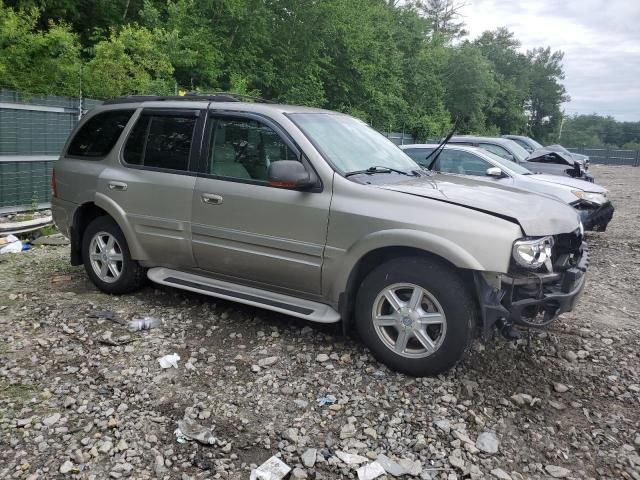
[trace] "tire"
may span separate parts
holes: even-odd
[[[471,341],[476,320],[476,306],[469,290],[456,270],[442,262],[419,257],[406,257],[388,261],[371,271],[361,285],[356,297],[355,314],[358,333],[375,358],[393,370],[413,376],[437,375],[450,369],[463,357]]]
[[[102,216],[93,220],[84,231],[82,238],[82,257],[86,272],[94,284],[105,293],[116,294],[122,294],[134,292],[144,285],[146,278],[146,269],[142,267],[131,257],[125,237],[117,223],[111,217]],[[103,247],[99,247],[101,240]]]

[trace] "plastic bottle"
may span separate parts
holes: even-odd
[[[161,320],[157,318],[153,317],[144,317],[140,318],[135,318],[130,321],[128,325],[128,330],[132,332],[143,330],[148,330],[153,328],[157,328],[161,326]]]

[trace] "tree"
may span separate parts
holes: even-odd
[[[537,48],[527,52],[527,57],[530,63],[530,83],[529,96],[526,107],[529,114],[529,129],[532,136],[542,141],[552,140],[557,135],[562,117],[562,113],[560,109],[561,104],[569,100],[565,87],[559,82],[565,78],[562,66],[563,53],[559,51],[553,52],[548,48]]]
[[[21,10],[16,11],[3,5],[0,0],[0,85],[31,94],[77,95],[80,88],[79,76],[80,66],[80,48],[77,37],[66,24],[50,22],[46,31],[41,30],[37,27],[39,14],[37,9]]]
[[[460,20],[461,14],[461,10],[468,4],[454,0],[417,0],[413,3],[419,14],[426,18],[429,22],[431,30],[434,36],[440,36],[449,41],[463,37],[468,34],[464,27],[464,22]]]

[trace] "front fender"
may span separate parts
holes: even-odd
[[[325,268],[323,268],[323,279],[327,279],[324,290],[333,302],[337,302],[341,293],[346,292],[349,276],[359,261],[369,253],[379,249],[393,247],[414,248],[440,257],[460,268],[480,271],[489,270],[488,266],[483,264],[474,256],[459,245],[445,238],[426,232],[407,229],[392,229],[374,232],[364,237],[354,244],[348,250],[343,250],[327,246],[325,252]]]

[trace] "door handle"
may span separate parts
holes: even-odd
[[[219,205],[223,203],[223,197],[219,195],[215,194],[207,193],[203,193],[201,196],[202,202],[206,204],[213,205]]]
[[[110,190],[123,191],[127,190],[127,184],[123,182],[113,181],[108,182],[108,186]]]

